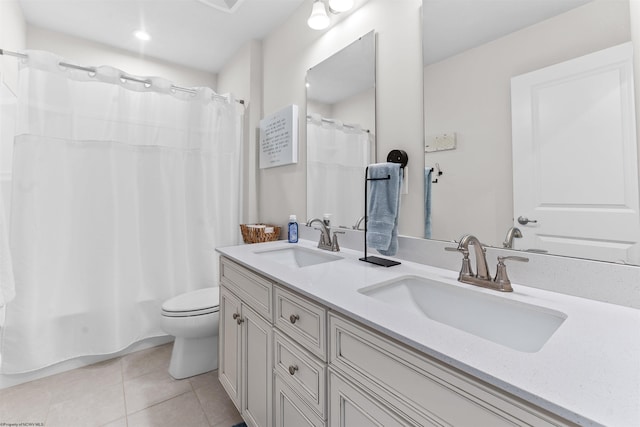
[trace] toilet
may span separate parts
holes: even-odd
[[[161,326],[166,333],[175,337],[169,370],[170,375],[177,380],[197,375],[217,369],[218,361],[219,292],[219,287],[211,287],[188,292],[169,299],[162,305]]]

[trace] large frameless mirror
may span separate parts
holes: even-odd
[[[371,31],[348,46],[308,70],[306,78],[307,94],[307,214],[309,218],[323,218],[328,213],[331,225],[348,228],[355,227],[364,212],[364,182],[366,165],[375,162],[375,33]]]
[[[638,213],[637,143],[633,103],[632,67],[611,67],[612,52],[632,48],[621,46],[631,41],[629,1],[571,0],[550,2],[529,0],[423,0],[425,167],[439,166],[444,173],[430,187],[431,234],[424,237],[442,240],[455,240],[465,233],[472,233],[487,245],[631,264],[640,264],[640,217]]]

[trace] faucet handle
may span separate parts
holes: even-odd
[[[471,266],[469,255],[469,251],[463,247],[457,246],[459,247],[444,247],[445,251],[450,251],[459,252],[463,254],[462,266],[459,275],[459,279],[465,277],[470,277],[474,276]]]
[[[340,247],[339,247],[337,234],[345,234],[345,232],[343,231],[334,231],[333,234],[333,238],[331,244],[331,251],[334,252],[338,252],[340,251]]]
[[[469,253],[468,249],[458,246],[456,247],[445,247],[444,250],[447,251],[455,252],[459,252],[463,254],[463,256],[468,257]]]
[[[498,262],[496,274],[494,281],[498,287],[496,288],[500,291],[509,292],[513,291],[510,280],[507,274],[506,267],[504,260],[512,260],[522,262],[528,262],[530,258],[519,256],[497,256]]]
[[[503,265],[505,260],[512,260],[522,262],[528,262],[530,258],[519,256],[499,256],[497,257],[499,265],[501,262]]]

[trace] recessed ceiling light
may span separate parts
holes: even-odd
[[[150,35],[145,31],[143,30],[138,30],[134,32],[134,36],[139,39],[145,41],[147,41],[151,39]]]

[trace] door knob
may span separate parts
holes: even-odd
[[[525,225],[529,223],[537,223],[537,220],[531,220],[526,217],[522,216],[519,216],[517,220],[521,225]]]

